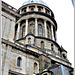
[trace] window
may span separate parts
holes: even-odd
[[[23,11],[26,12],[26,9]]]
[[[34,66],[34,73],[36,73],[37,69],[37,63],[35,61]]]
[[[23,26],[22,29],[22,37],[26,36],[25,35],[25,26]]]
[[[26,8],[23,8],[22,11],[22,13],[25,13],[26,12]]]
[[[18,57],[17,60],[17,66],[20,67],[21,65],[21,57]]]
[[[48,39],[50,36],[49,31],[49,27],[47,27],[47,33]]]
[[[28,38],[28,44],[31,44],[31,38]]]
[[[46,61],[45,62],[44,67],[45,69],[49,67],[50,63]]]
[[[34,11],[34,8],[31,8],[31,11]]]
[[[43,74],[46,75],[48,74]]]
[[[41,8],[38,8],[38,11],[41,12]]]
[[[38,11],[41,12],[43,8],[44,7],[38,6]]]
[[[63,58],[67,59],[66,58],[65,53],[64,55],[63,53]]]
[[[42,40],[41,44],[41,48],[44,48],[44,42]]]
[[[43,36],[43,29],[41,24],[38,24],[38,34],[39,36]]]
[[[52,52],[54,50],[53,45],[52,43],[51,46]]]
[[[35,33],[34,24],[30,24],[29,31],[30,33],[34,34]]]
[[[8,75],[16,75],[18,74],[10,73],[10,71]]]

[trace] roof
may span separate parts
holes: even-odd
[[[27,0],[29,1],[25,1],[22,5],[22,6],[30,4],[40,4],[44,5],[48,7],[48,5],[41,0]]]

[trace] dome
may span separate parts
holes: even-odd
[[[44,5],[48,7],[48,5],[41,0],[29,0],[25,2],[21,5],[23,6],[29,4],[40,4]]]

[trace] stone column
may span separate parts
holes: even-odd
[[[25,29],[26,27],[25,32],[25,37],[27,35],[28,31],[28,19],[26,19],[26,25]]]
[[[17,34],[16,39],[19,39],[19,35],[20,29],[20,23],[18,23]]]
[[[46,21],[44,21],[45,31],[45,36],[47,39],[47,28]]]
[[[37,19],[35,19],[35,36],[38,36],[38,30]]]
[[[52,35],[52,40],[54,40],[54,34],[53,29],[53,25],[51,25],[51,29]]]
[[[9,46],[7,46],[7,50],[5,55],[6,55],[4,63],[3,74],[1,75],[8,75],[9,71],[9,67],[11,54],[11,47]]]
[[[29,7],[27,7],[27,12],[29,12]]]
[[[51,10],[50,12],[50,17],[51,15]]]
[[[36,5],[35,6],[35,11],[38,11],[38,9]]]
[[[45,13],[45,8],[43,8],[43,12]]]

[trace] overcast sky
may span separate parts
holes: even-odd
[[[68,54],[68,58],[70,62],[71,62],[73,67],[74,67],[74,8],[72,4],[71,0],[41,0],[43,1],[47,4],[54,13],[55,17],[55,19],[58,25],[57,34],[57,41],[61,47],[61,44],[63,46],[66,51],[67,49]],[[3,1],[16,8],[16,9],[20,8],[25,1],[28,1],[26,0],[3,0]]]

